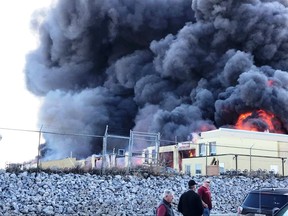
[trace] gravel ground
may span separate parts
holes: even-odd
[[[171,189],[175,192],[174,207],[176,215],[181,215],[176,211],[176,207],[180,196],[187,188],[187,182],[192,178],[200,184],[207,177],[178,176],[145,176],[147,177],[132,175],[107,175],[103,176],[88,174],[50,174],[42,172],[36,173],[23,172],[18,174],[2,171],[0,174],[1,195],[0,204],[0,215],[60,215],[79,215],[108,216],[153,215],[153,208],[161,199],[161,194],[165,188]],[[235,215],[237,209],[244,197],[251,189],[255,189],[261,187],[288,187],[288,178],[264,178],[237,176],[216,176],[211,178],[212,182],[211,187],[214,208],[211,213],[215,215],[229,214]]]

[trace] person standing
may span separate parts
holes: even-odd
[[[178,211],[182,213],[185,216],[201,216],[203,213],[203,208],[202,201],[199,195],[195,192],[197,183],[193,180],[190,180],[188,183],[189,190],[183,193],[180,197],[178,205]]]
[[[165,189],[167,190],[164,190],[163,197],[162,201],[160,203],[157,208],[156,213],[157,216],[174,216],[174,212],[171,204],[174,197],[173,191]]]
[[[202,186],[199,187],[198,192],[198,193],[202,200],[202,202],[204,209],[203,216],[210,216],[210,214],[212,207],[212,201],[210,187],[210,183],[211,183],[209,179],[207,179],[203,182]]]

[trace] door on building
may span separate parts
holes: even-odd
[[[162,166],[167,167],[174,168],[173,163],[173,152],[161,152],[163,153],[159,153],[159,161],[161,165]]]

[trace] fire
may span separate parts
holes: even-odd
[[[274,114],[263,110],[256,110],[258,111],[248,112],[244,113],[239,116],[235,126],[236,129],[240,129],[245,130],[266,132],[266,131],[274,133],[285,133],[285,131],[283,130],[281,122],[277,119]]]
[[[268,80],[267,85],[271,87],[272,86],[274,85],[274,81],[272,80]]]
[[[189,156],[190,158],[195,156],[195,151],[189,150]]]

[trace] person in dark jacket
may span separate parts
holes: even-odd
[[[189,190],[183,193],[180,197],[178,205],[178,211],[182,213],[185,216],[201,216],[203,213],[203,208],[202,201],[199,195],[195,192],[197,183],[193,180],[190,180],[188,183]]]
[[[160,203],[157,208],[156,213],[157,216],[174,216],[174,212],[171,205],[172,201],[174,197],[173,191],[165,189],[167,190],[164,190],[163,197],[162,201]]]

